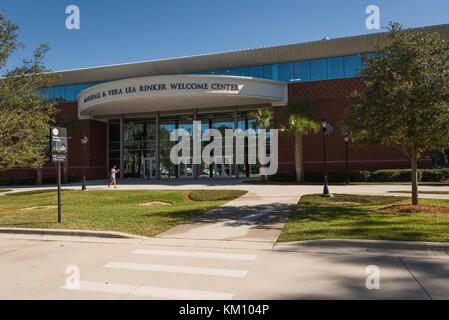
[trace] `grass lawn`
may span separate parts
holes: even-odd
[[[414,212],[410,205],[411,201],[407,198],[383,196],[349,195],[336,194],[331,198],[324,198],[317,195],[311,195],[302,197],[280,236],[278,241],[283,242],[316,239],[361,239],[384,240],[424,241],[449,241],[449,200],[420,199],[420,213]]]
[[[6,189],[0,189],[0,193],[4,192],[8,192],[12,190]]]
[[[246,191],[234,190],[204,190],[192,191],[186,198],[186,191],[115,190],[99,190],[85,191],[63,190],[62,194],[62,224],[57,224],[57,195],[55,190],[37,190],[37,191],[8,194],[0,197],[0,227],[52,228],[117,231],[146,236],[153,236],[225,203],[246,193]],[[166,205],[154,205],[156,201]]]

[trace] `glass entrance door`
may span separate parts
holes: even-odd
[[[154,158],[144,158],[142,163],[143,171],[144,178],[149,179],[155,179],[156,177],[156,159]]]

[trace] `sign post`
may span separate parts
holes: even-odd
[[[50,127],[50,139],[51,161],[57,164],[57,178],[58,192],[57,190],[58,198],[58,223],[61,223],[61,163],[67,161],[68,148],[67,137],[67,128]]]

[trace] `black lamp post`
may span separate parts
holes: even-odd
[[[323,193],[321,196],[325,197],[329,197],[333,196],[329,193],[328,184],[327,170],[326,157],[326,135],[329,125],[329,124],[324,114],[320,122],[323,134],[323,150],[324,170],[324,184]]]
[[[344,136],[345,143],[346,157],[346,184],[349,185],[349,169],[348,154],[348,150],[349,136],[350,135],[346,134]]]
[[[82,189],[80,190],[84,191],[87,190],[86,187],[86,162],[86,147],[88,142],[88,138],[87,136],[83,136],[81,139],[81,143],[83,147],[83,180]]]
[[[349,170],[348,151],[348,146],[350,138],[349,135],[349,127],[347,124],[343,124],[341,128],[342,133],[344,138],[345,144],[345,152],[346,170],[346,184],[349,185]]]

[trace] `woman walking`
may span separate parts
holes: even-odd
[[[120,172],[120,170],[118,169],[116,169],[116,165],[113,165],[113,166],[110,171],[110,180],[108,186],[108,188],[109,190],[112,183],[114,185],[114,189],[117,189],[116,182],[116,173]]]

